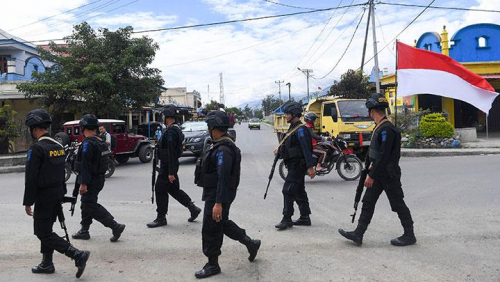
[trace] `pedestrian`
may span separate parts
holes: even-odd
[[[166,216],[168,211],[169,199],[169,195],[171,196],[184,206],[188,208],[190,212],[190,216],[187,222],[193,222],[201,212],[201,209],[196,206],[188,195],[184,191],[180,189],[180,184],[178,175],[179,165],[179,159],[183,151],[183,142],[184,136],[180,127],[177,123],[178,116],[175,105],[167,105],[163,110],[163,115],[166,126],[166,130],[159,141],[159,148],[160,169],[155,186],[155,190],[157,209],[157,216],[155,220],[147,224],[148,227],[153,228],[167,225],[167,221]]]
[[[402,246],[411,245],[416,243],[416,238],[414,234],[412,217],[409,209],[405,204],[401,181],[401,171],[399,163],[401,148],[401,135],[398,129],[387,119],[386,110],[389,105],[387,100],[383,95],[377,94],[373,94],[366,101],[366,105],[370,118],[372,118],[376,124],[371,140],[366,166],[369,171],[364,184],[367,188],[362,201],[363,202],[361,214],[359,218],[357,228],[353,231],[349,232],[339,229],[340,234],[358,245],[362,244],[363,237],[366,230],[371,221],[377,201],[381,193],[385,191],[390,203],[392,211],[396,212],[404,229],[404,234],[397,238],[391,240],[391,244],[397,246]]]
[[[221,269],[218,263],[218,258],[221,254],[221,249],[224,235],[245,245],[249,253],[248,259],[252,262],[256,256],[261,244],[261,240],[253,240],[247,235],[245,230],[239,227],[236,223],[229,219],[230,208],[235,198],[240,179],[241,161],[241,154],[239,149],[235,144],[233,140],[227,133],[229,126],[229,119],[227,113],[220,111],[214,111],[209,113],[206,120],[211,139],[213,143],[209,150],[205,151],[203,156],[197,166],[195,178],[197,185],[203,188],[202,200],[205,201],[202,231],[202,246],[204,255],[208,258],[208,263],[199,271],[195,272],[195,277],[200,278],[206,278],[220,273]]]
[[[108,148],[102,139],[96,135],[99,125],[97,117],[88,113],[82,117],[79,123],[85,138],[78,149],[77,158],[75,166],[78,173],[77,182],[79,185],[79,192],[81,196],[81,229],[76,233],[71,236],[75,239],[79,239],[86,240],[90,239],[89,227],[94,219],[112,230],[111,242],[116,242],[120,237],[126,226],[115,221],[113,216],[104,207],[98,203],[98,197],[104,186],[105,182],[105,172],[107,171],[109,159],[109,152]]]
[[[41,252],[43,256],[42,261],[39,265],[32,268],[32,273],[43,273],[50,274],[55,272],[55,268],[53,262],[53,252],[55,250],[75,260],[75,265],[78,269],[76,275],[78,279],[83,273],[90,255],[90,251],[82,251],[77,249],[64,239],[53,232],[53,225],[58,214],[62,213],[62,208],[61,203],[66,192],[65,179],[65,152],[64,147],[50,136],[48,129],[53,120],[45,110],[37,109],[28,113],[26,117],[25,124],[29,127],[32,138],[37,141],[28,149],[25,171],[25,188],[23,204],[27,215],[33,217],[34,221],[34,233],[41,242]],[[34,203],[34,212],[31,210]]]
[[[162,131],[160,126],[158,126],[155,132],[155,135],[158,142],[161,138],[162,132]]]
[[[106,145],[108,146],[108,150],[111,150],[111,135],[107,132],[105,127],[101,125],[99,128],[100,135],[101,139],[105,141]]]
[[[281,146],[275,150],[275,154],[278,153],[283,160],[288,171],[282,191],[284,199],[283,217],[280,223],[275,226],[278,230],[284,230],[295,225],[311,226],[310,216],[311,212],[308,199],[307,193],[305,189],[305,177],[306,173],[311,179],[315,177],[315,172],[312,157],[312,141],[310,131],[304,126],[300,120],[302,113],[302,106],[296,102],[291,102],[285,106],[284,110],[287,121],[290,125],[287,133],[284,138],[286,138]],[[299,205],[300,217],[297,221],[292,221],[292,217],[294,213],[294,201]]]

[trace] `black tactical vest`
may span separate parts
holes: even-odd
[[[52,141],[47,138],[36,143],[36,146],[42,147],[44,156],[37,179],[37,184],[40,189],[62,186],[65,184],[65,158],[66,156],[64,148],[59,144]]]
[[[297,129],[292,135],[287,138],[282,146],[280,146],[280,157],[286,162],[293,159],[305,159],[297,136],[299,129]],[[312,153],[312,140],[307,128],[301,124],[296,126],[300,127],[302,126],[308,140],[308,144],[310,144]]]
[[[236,189],[239,185],[241,170],[241,152],[239,148],[235,145],[233,141],[227,140],[222,140],[212,145],[197,162],[195,172],[195,183],[200,187],[217,187],[218,179],[217,171],[216,167],[216,163],[211,163],[213,154],[219,146],[226,146],[230,148],[233,152],[233,162],[232,169],[228,183],[230,189]]]
[[[105,142],[101,138],[97,136],[92,136],[94,137],[89,137],[84,140],[84,142],[88,142],[92,145],[97,147],[98,149],[99,158],[96,164],[92,164],[92,174],[105,174],[108,168],[109,164],[109,158],[111,153],[108,148]],[[77,155],[77,159],[75,162],[75,169],[79,174],[81,169],[82,149],[84,147],[80,144]]]

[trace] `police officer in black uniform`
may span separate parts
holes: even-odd
[[[111,242],[115,242],[118,240],[125,228],[125,224],[120,224],[115,221],[113,216],[102,206],[98,202],[98,196],[104,186],[105,178],[105,173],[108,167],[109,155],[109,150],[104,140],[97,136],[97,130],[99,126],[98,120],[95,115],[87,114],[82,117],[79,124],[82,129],[83,134],[86,138],[79,147],[77,155],[76,168],[78,175],[77,180],[79,185],[79,192],[81,196],[81,213],[82,217],[81,224],[81,229],[76,233],[71,236],[75,239],[81,239],[86,240],[90,239],[89,228],[94,218],[96,220],[112,230]]]
[[[307,174],[311,178],[315,178],[315,173],[312,155],[312,141],[310,131],[304,126],[300,120],[302,113],[302,106],[296,102],[291,102],[285,106],[284,110],[287,120],[290,125],[284,142],[279,148],[275,150],[275,154],[278,153],[285,163],[288,173],[282,191],[284,199],[283,217],[280,223],[275,226],[279,230],[284,230],[295,225],[311,226],[311,221],[309,216],[311,213],[308,198],[305,188],[305,175]],[[297,221],[292,221],[292,217],[294,213],[293,202],[297,202],[300,213],[300,217]]]
[[[78,269],[76,276],[78,278],[81,276],[86,266],[86,263],[90,255],[90,251],[81,251],[75,248],[68,242],[53,232],[53,225],[58,214],[62,212],[61,202],[66,192],[65,179],[65,152],[63,146],[49,136],[48,129],[52,121],[48,113],[43,110],[38,109],[30,112],[26,117],[25,124],[30,128],[30,132],[33,139],[38,140],[30,148],[27,154],[27,159],[25,173],[25,188],[23,204],[27,215],[34,217],[34,234],[38,237],[41,242],[41,252],[43,256],[42,262],[39,265],[32,268],[32,273],[54,273],[55,269],[52,258],[54,250],[58,251],[75,260],[75,264]],[[31,206],[35,203],[35,208],[33,213]]]
[[[159,141],[159,157],[161,162],[160,167],[160,171],[155,186],[155,191],[157,207],[157,216],[155,220],[146,225],[151,228],[167,225],[166,215],[168,211],[169,194],[180,203],[189,209],[191,215],[187,222],[193,222],[201,212],[201,209],[196,206],[188,195],[184,191],[180,189],[180,184],[178,175],[179,165],[179,158],[183,152],[182,143],[184,138],[180,127],[177,123],[178,116],[176,106],[172,105],[167,105],[163,110],[164,121],[166,126],[166,130]]]
[[[205,203],[203,218],[202,237],[202,242],[203,252],[208,258],[208,263],[199,271],[194,274],[198,278],[205,278],[222,272],[218,263],[218,258],[221,254],[221,249],[224,235],[245,245],[249,253],[248,261],[254,261],[261,244],[261,240],[253,240],[246,234],[245,230],[229,219],[229,214],[231,205],[235,198],[240,179],[241,161],[241,154],[239,148],[237,148],[232,138],[228,135],[227,131],[229,127],[229,119],[227,113],[220,111],[209,112],[206,120],[213,143],[211,147],[204,152],[201,162],[198,162],[195,175],[195,181],[198,186],[203,187],[203,192],[202,199]]]
[[[374,120],[376,124],[371,141],[369,152],[366,165],[369,169],[369,173],[364,184],[367,188],[363,200],[362,211],[359,219],[357,228],[353,231],[349,232],[339,229],[339,233],[346,238],[351,240],[358,245],[362,244],[363,236],[373,216],[376,203],[381,193],[385,191],[390,203],[392,211],[397,213],[404,229],[404,234],[397,238],[391,240],[391,244],[397,246],[403,246],[415,244],[416,240],[413,229],[413,221],[410,211],[403,200],[404,196],[400,179],[401,177],[401,170],[399,166],[401,137],[399,130],[387,119],[385,112],[389,105],[385,97],[379,94],[373,94],[366,101],[366,106],[369,112],[369,116]]]

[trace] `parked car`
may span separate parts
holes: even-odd
[[[260,130],[260,120],[256,118],[252,118],[252,120],[251,118],[248,124],[248,128],[251,129],[256,128]]]
[[[205,121],[188,121],[182,124],[182,131],[185,137],[183,144],[183,148],[185,152],[191,152],[196,156],[200,156],[203,151],[203,146],[206,138],[209,137],[207,125]]]
[[[111,136],[111,155],[120,163],[126,163],[131,158],[138,157],[141,162],[146,163],[151,161],[153,156],[153,148],[145,137],[141,135],[130,134],[126,130],[125,121],[121,120],[107,119],[99,119],[99,124],[105,127],[107,131]],[[85,139],[79,125],[79,120],[64,123],[64,132],[57,133],[54,137],[57,140],[63,145],[67,145],[73,142],[81,142]]]

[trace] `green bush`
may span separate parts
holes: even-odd
[[[420,123],[420,130],[423,137],[449,138],[453,136],[454,132],[453,126],[439,113],[432,113],[434,114],[425,115],[422,119]]]

